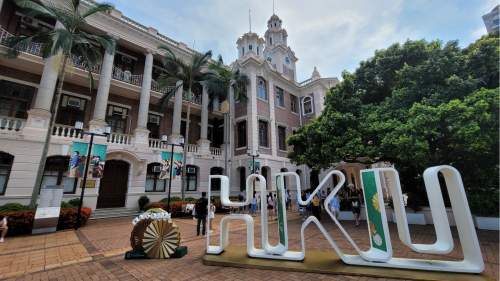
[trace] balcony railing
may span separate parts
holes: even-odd
[[[210,151],[211,155],[218,156],[222,155],[222,150],[221,148],[211,147],[210,146]]]
[[[150,148],[161,149],[166,149],[168,148],[168,144],[164,142],[163,143],[160,139],[156,139],[150,138],[149,141],[149,146]]]
[[[190,153],[198,153],[198,145],[194,144],[188,144],[187,147],[187,152]]]
[[[89,67],[84,60],[81,59],[81,57],[74,55],[72,57],[72,63],[74,67],[81,69],[85,71],[88,71]],[[98,65],[95,65],[90,68],[91,72],[96,73],[96,74],[100,73],[100,64],[96,64]]]
[[[140,86],[142,85],[142,75],[139,75],[133,74],[129,71],[124,71],[121,69],[115,66],[113,66],[112,75],[113,78],[117,80],[121,81],[135,85]]]
[[[16,131],[14,132],[20,131],[23,127],[25,123],[24,119],[15,118],[11,117],[0,116],[0,132],[7,132]]]
[[[16,47],[16,51],[17,50],[21,52],[27,53],[38,56],[41,56],[42,52],[42,47],[44,46],[40,43],[30,42],[32,43],[25,44],[21,44]],[[7,46],[8,39],[14,36],[14,35],[10,33],[2,27],[0,27],[0,44],[6,46]]]
[[[75,139],[83,139],[83,135],[81,130],[77,130],[75,127],[71,126],[56,124],[55,124],[52,130],[52,135],[54,136],[66,138]]]
[[[109,143],[127,145],[131,145],[132,143],[132,135],[117,133],[111,133],[107,138],[107,142]]]
[[[191,102],[196,104],[201,105],[202,103],[202,95],[200,94],[196,94],[192,93],[191,96]],[[184,92],[183,94],[183,98],[185,101],[189,101],[187,92]]]

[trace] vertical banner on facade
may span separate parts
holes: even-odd
[[[257,174],[260,174],[261,169],[261,165],[260,161],[256,160],[256,161],[249,160],[248,163],[249,171],[251,174],[254,170],[253,169],[253,164],[255,161],[255,172],[253,173]]]
[[[106,157],[107,145],[99,144],[94,144],[92,150],[92,156],[90,164],[91,164],[89,171],[91,172],[92,179],[93,178],[102,178],[103,174]]]
[[[172,155],[171,152],[162,151],[161,156],[162,159],[161,164],[161,169],[159,177],[159,179],[170,179],[170,175],[172,175],[172,179],[174,179],[178,176],[181,176],[184,163],[183,162],[183,154],[181,153],[174,153],[172,159]],[[171,174],[170,170],[172,166],[172,172]],[[170,163],[171,160],[173,160],[173,163]]]
[[[88,145],[87,143],[79,142],[74,142],[72,143],[70,153],[71,153],[69,165],[69,170],[68,177],[73,178],[78,178],[82,176],[83,176],[86,159],[86,157],[88,150]]]

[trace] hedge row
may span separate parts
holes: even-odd
[[[10,236],[26,234],[30,234],[32,230],[35,213],[35,210],[24,210],[22,211],[10,211],[0,212],[0,215],[7,216],[8,220],[8,225],[9,229],[8,234]],[[77,222],[77,208],[61,208],[59,219],[57,227],[57,230],[70,229],[75,227]],[[85,225],[89,218],[91,214],[91,208],[82,208],[81,214],[82,220],[82,225]]]

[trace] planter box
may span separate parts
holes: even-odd
[[[498,231],[499,230],[500,218],[496,217],[485,217],[475,216],[476,225],[478,229],[489,230],[494,230]]]
[[[406,215],[408,224],[419,225],[426,225],[426,221],[425,216],[424,214],[420,212],[414,213],[407,212]],[[393,213],[392,216],[392,221],[396,223],[395,213]]]

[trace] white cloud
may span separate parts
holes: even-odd
[[[387,47],[394,42],[404,42],[407,38],[416,39],[429,36],[433,39],[442,34],[431,32],[443,25],[452,25],[463,18],[464,9],[455,2],[422,0],[418,1],[388,0],[378,0],[374,1],[358,0],[345,1],[341,0],[279,0],[277,4],[277,12],[288,32],[288,43],[299,58],[297,72],[299,80],[308,78],[316,65],[323,76],[339,76],[344,69],[353,71],[361,61],[371,57],[375,50]],[[142,1],[138,6],[136,1],[114,0],[119,9],[124,10],[125,14],[147,25],[154,26],[164,34],[202,51],[212,49],[215,55],[222,54],[226,63],[232,62],[237,54],[235,43],[238,37],[248,31],[248,9],[252,9],[252,30],[262,36],[266,29],[267,20],[272,15],[272,0],[178,0],[174,1],[154,0]],[[487,0],[488,3],[474,4],[478,11],[482,9],[491,10],[494,0]],[[481,15],[467,15],[475,18],[476,30]],[[446,11],[456,16],[450,16],[453,22],[447,23]],[[415,12],[416,16],[405,14],[405,8]],[[442,17],[437,17],[438,11]],[[436,21],[435,27],[432,21]]]

